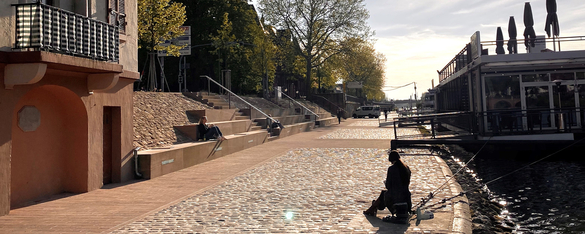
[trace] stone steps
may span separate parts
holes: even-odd
[[[250,115],[246,116],[246,111],[241,112],[236,109],[208,109],[204,110],[200,110],[186,111],[196,119],[207,116],[209,123],[218,126],[227,139],[220,143],[216,140],[204,141],[197,141],[197,124],[191,124],[179,126],[175,126],[175,129],[195,141],[162,148],[157,148],[138,152],[138,160],[139,172],[143,174],[145,179],[150,179],[180,170],[184,168],[208,161],[264,143],[268,141],[275,140],[305,131],[309,131],[315,127],[315,121],[307,121],[303,115],[297,115],[278,117],[274,117],[285,125],[285,127],[278,136],[268,138],[269,134],[264,128],[266,119],[260,119],[250,120]]]
[[[194,123],[173,127],[185,136],[191,138],[193,142],[178,144],[167,147],[152,149],[138,152],[138,160],[139,172],[143,174],[145,179],[149,179],[173,172],[258,145],[302,132],[311,130],[318,126],[327,126],[337,121],[335,117],[321,118],[315,122],[306,116],[287,109],[271,109],[263,110],[272,115],[285,126],[277,136],[270,136],[266,130],[266,119],[263,115],[249,109],[228,109],[229,105],[222,98],[215,94],[195,93],[184,93],[184,95],[213,107],[215,109],[195,110],[187,111],[187,114],[194,118],[188,118]],[[207,116],[209,123],[218,126],[227,140],[220,142],[215,140],[203,141],[198,141],[197,126],[196,122],[203,116]],[[251,119],[252,113],[255,117]],[[323,116],[327,116],[324,112]]]

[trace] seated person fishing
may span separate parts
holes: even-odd
[[[226,140],[226,139],[223,135],[218,127],[212,124],[207,125],[207,118],[208,117],[204,116],[200,118],[198,125],[198,129],[199,139],[207,140],[212,139],[217,139],[221,141]]]
[[[388,216],[383,219],[385,221],[399,223],[408,223],[409,213],[412,209],[411,194],[409,190],[410,179],[411,177],[411,172],[408,166],[401,160],[398,152],[394,150],[389,152],[389,160],[392,164],[388,169],[385,184],[387,190],[383,190],[377,199],[372,202],[372,206],[363,212],[365,215],[376,216],[378,210],[383,210],[387,207],[392,214],[392,215]]]

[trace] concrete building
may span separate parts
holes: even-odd
[[[7,215],[11,208],[25,206],[53,195],[63,193],[82,193],[101,188],[105,184],[133,180],[132,148],[133,82],[140,77],[137,71],[137,0],[10,0],[0,1],[0,215]]]

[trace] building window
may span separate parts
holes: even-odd
[[[551,73],[551,81],[560,80],[574,80],[575,78],[574,73],[572,72],[570,73]]]
[[[109,0],[109,23],[113,25],[119,26],[119,31],[121,34],[125,34],[126,21],[125,18],[126,17],[125,10],[125,0]]]
[[[522,81],[525,82],[534,82],[549,81],[549,77],[548,74],[544,73],[546,74],[534,74],[522,75]]]
[[[520,87],[519,76],[517,75],[510,76],[491,76],[485,77],[486,89],[486,98],[487,110],[506,109],[519,109],[521,105]]]

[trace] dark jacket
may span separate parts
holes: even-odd
[[[205,124],[199,124],[198,127],[198,139],[203,139],[205,138],[205,134],[209,131],[209,127]]]
[[[400,166],[395,164],[388,168],[386,181],[385,186],[388,191],[386,194],[385,200],[388,205],[388,203],[392,204],[395,203],[408,202],[410,203],[411,194],[409,190],[409,186],[411,174],[410,170],[407,166],[406,171],[407,177],[403,179],[400,170]]]

